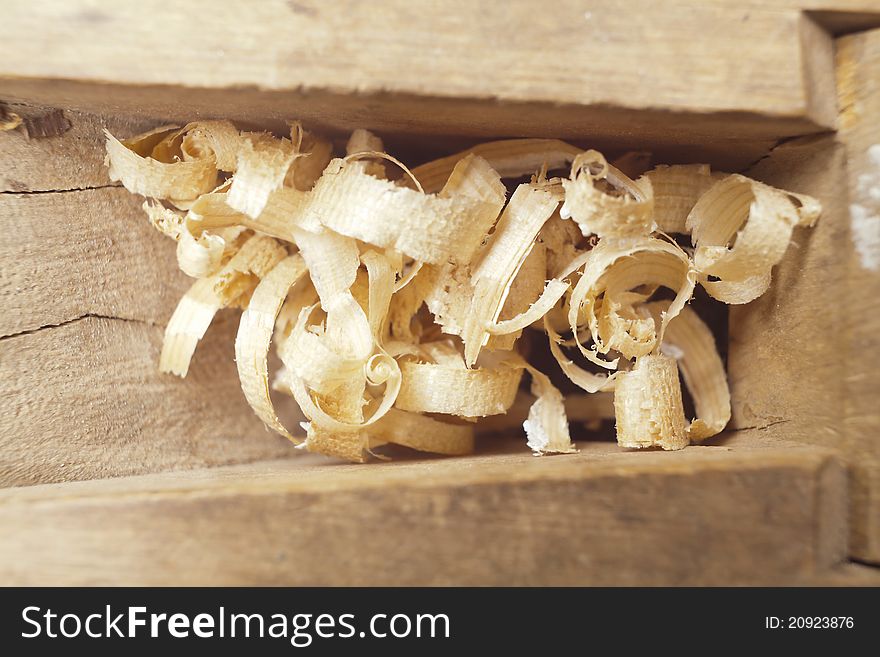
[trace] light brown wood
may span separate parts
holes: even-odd
[[[750,170],[749,174],[783,188],[813,194],[821,199],[826,210],[816,229],[796,231],[794,245],[774,274],[774,284],[768,293],[748,306],[731,308],[729,367],[733,396],[733,422],[739,429],[837,448],[849,463],[852,475],[851,554],[858,559],[880,564],[880,414],[876,408],[880,384],[877,366],[880,361],[880,208],[870,189],[880,186],[880,167],[868,154],[869,147],[880,142],[877,120],[880,112],[880,31],[871,31],[838,40],[838,76],[841,119],[838,137],[808,138],[783,144]]]
[[[853,32],[862,31],[880,27],[880,5],[874,0],[705,0],[731,6],[736,6],[745,11],[753,7],[765,9],[771,7],[779,9],[799,9],[815,21],[831,34],[836,36]]]
[[[222,13],[205,0],[169,4],[128,0],[106,8],[82,1],[55,0],[36,4],[19,0],[6,2],[0,32],[3,96],[61,106],[185,119],[213,115],[279,127],[284,119],[298,117],[317,127],[340,132],[363,126],[381,133],[617,139],[629,147],[713,144],[720,149],[734,141],[765,141],[832,128],[836,118],[831,90],[819,71],[832,69],[829,38],[796,8],[678,0],[658,4],[647,0],[628,3],[625,12],[614,2],[565,0],[542,12],[526,0],[507,3],[501,12],[494,3],[470,2],[433,3],[404,0],[334,6],[314,0],[225,3]]]
[[[59,326],[0,340],[0,378],[3,382],[3,394],[0,398],[0,486],[96,478],[252,461],[256,459],[289,456],[293,450],[287,441],[266,431],[250,411],[238,386],[232,351],[237,318],[232,313],[220,319],[196,353],[194,365],[185,381],[157,371],[163,329],[137,321],[88,317]]]
[[[142,200],[108,183],[101,129],[105,125],[126,136],[150,126],[122,119],[104,118],[64,111],[64,133],[48,138],[29,138],[24,127],[0,134],[0,263],[0,382],[0,487],[239,463],[289,455],[293,448],[282,439],[268,433],[250,411],[238,386],[232,347],[238,314],[229,312],[196,353],[195,369],[186,381],[158,373],[158,356],[165,324],[191,281],[177,269],[174,243],[151,227],[140,207]],[[9,109],[34,122],[51,111],[46,108],[14,106]]]
[[[838,449],[852,469],[851,539],[854,556],[865,557],[865,551],[858,548],[867,526],[866,476],[874,476],[878,434],[862,430],[854,434],[846,421],[846,405],[850,395],[845,379],[855,366],[857,372],[874,367],[870,358],[850,352],[846,336],[853,323],[846,300],[852,276],[845,255],[851,251],[850,216],[847,195],[847,149],[833,136],[798,139],[781,145],[746,173],[783,189],[811,194],[823,203],[823,214],[815,228],[796,229],[786,257],[773,271],[773,283],[768,292],[748,305],[730,307],[728,368],[732,397],[732,425],[741,432],[772,440],[794,440]]]
[[[140,206],[144,200],[109,182],[105,160],[103,126],[128,137],[153,125],[66,111],[62,112],[67,131],[50,138],[29,138],[25,125],[0,134],[0,262],[4,263],[0,274],[0,338],[66,322],[89,314],[138,320],[163,326],[192,281],[177,269],[174,243],[150,226]],[[58,110],[18,105],[9,107],[29,123]]]
[[[851,238],[841,250],[841,260],[846,260],[848,267],[848,285],[840,312],[846,322],[845,340],[842,346],[846,354],[844,374],[846,444],[854,465],[852,546],[854,557],[880,564],[880,386],[880,243],[880,29],[839,39],[838,45],[838,76],[841,110],[840,138],[846,145],[849,179]]]
[[[30,138],[25,124],[14,130],[0,132],[0,192],[48,192],[103,187],[110,184],[104,162],[105,154],[102,131],[105,126],[122,139],[155,127],[155,120],[136,120],[107,116],[102,117],[65,109],[62,114],[70,129],[57,136],[46,138]],[[15,112],[25,121],[34,121],[53,112],[53,108],[13,104],[8,106],[9,111]],[[4,97],[0,91],[0,102]]]
[[[335,465],[300,459],[172,474],[0,491],[0,524],[17,530],[0,534],[0,581],[10,584],[429,584],[648,584],[799,583],[827,571],[844,558],[846,535],[843,527],[845,487],[842,468],[827,449],[789,445],[771,447],[737,439],[722,447],[693,447],[679,453],[628,453],[609,443],[584,443],[578,455],[535,459],[517,443],[517,452],[455,459],[400,460],[367,466]]]
[[[143,200],[119,187],[59,193],[0,194],[0,259],[4,264],[0,277],[0,337],[67,322],[89,314],[142,321],[163,326],[193,281],[178,271],[174,242],[161,234],[150,225],[141,207]]]
[[[810,580],[809,586],[842,587],[880,587],[880,568],[856,563],[845,563],[826,572],[818,575]]]
[[[778,147],[749,171],[767,182],[821,197],[827,212],[815,231],[799,231],[769,293],[753,305],[732,310],[730,367],[737,431],[709,446],[672,454],[622,452],[612,445],[586,443],[580,456],[533,459],[519,443],[514,454],[350,466],[309,458],[210,468],[293,455],[289,444],[263,430],[242,400],[231,357],[236,315],[227,313],[197,352],[193,371],[185,383],[155,371],[163,326],[189,280],[175,270],[173,246],[147,226],[136,199],[107,183],[100,129],[105,123],[121,137],[151,126],[154,116],[180,121],[215,116],[282,131],[288,117],[337,135],[358,126],[375,129],[405,160],[448,152],[488,136],[557,136],[614,153],[633,148],[653,150],[657,161],[708,161],[733,170],[755,161],[780,139],[833,129],[837,123],[831,31],[871,24],[874,7],[860,0],[835,4],[818,0],[673,0],[667,3],[561,2],[545,13],[526,1],[508,4],[388,2],[336,10],[313,0],[229,3],[223,13],[208,9],[193,28],[186,21],[209,2],[121,2],[108,9],[84,1],[29,3],[6,2],[0,24],[0,102],[43,102],[63,107],[70,129],[55,137],[29,137],[25,128],[0,134],[0,254],[0,486],[120,476],[124,478],[0,491],[0,524],[17,530],[0,534],[0,582],[29,584],[846,584],[870,581],[874,571],[843,566],[847,547],[846,472],[827,447],[835,447],[853,463],[852,554],[880,560],[880,417],[876,414],[877,277],[856,273],[838,255],[850,238],[845,157],[855,153],[850,185],[866,170],[864,151],[876,138],[878,39],[864,34],[841,41],[843,145],[828,135],[796,139]],[[821,340],[823,329],[849,336],[834,350]],[[14,103],[10,109],[32,118],[47,110]],[[831,300],[826,292],[849,278],[856,283]],[[866,321],[851,309],[872,304]],[[70,108],[114,114],[110,120]]]
[[[843,340],[839,337],[839,349],[829,348],[833,336],[841,336],[845,328],[844,313],[835,310],[847,285],[847,267],[839,252],[849,241],[849,217],[846,196],[840,192],[846,188],[845,149],[831,136],[799,139],[783,144],[746,173],[750,176],[787,190],[811,194],[821,201],[824,213],[815,228],[796,228],[786,256],[773,272],[773,283],[767,293],[749,304],[730,307],[728,368],[732,397],[732,425],[738,429],[755,431],[767,436],[801,440],[839,448],[845,447],[843,420]]]

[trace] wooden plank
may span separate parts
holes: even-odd
[[[880,6],[876,0],[706,0],[732,6],[737,6],[742,9],[757,7],[765,9],[769,6],[779,9],[801,9],[831,34],[835,36],[852,32],[868,30],[880,26]]]
[[[0,487],[125,475],[166,470],[176,470],[289,456],[293,450],[287,441],[264,430],[247,405],[239,388],[233,358],[233,340],[238,321],[231,313],[218,320],[196,353],[194,366],[184,381],[157,371],[163,328],[136,321],[88,317],[59,326],[0,340],[0,378],[3,382],[3,394],[0,398]]]
[[[174,242],[163,236],[150,225],[141,207],[143,200],[119,187],[59,193],[0,194],[0,262],[4,262],[0,276],[0,337],[67,322],[88,314],[143,321],[163,326],[192,281],[178,270]]]
[[[846,343],[844,337],[848,322],[841,300],[846,294],[848,275],[846,260],[839,256],[850,240],[847,198],[840,190],[846,189],[846,154],[843,145],[832,136],[802,138],[781,145],[747,172],[750,176],[787,190],[815,195],[823,204],[823,214],[816,227],[795,229],[789,250],[773,273],[773,283],[767,293],[745,306],[730,306],[728,369],[732,398],[732,424],[737,430],[769,441],[792,440],[836,448],[856,467],[864,454],[872,447],[863,448],[849,440],[844,421]],[[852,517],[853,540],[862,523],[857,510]]]
[[[648,0],[632,1],[625,11],[605,0],[558,2],[547,12],[524,0],[507,3],[502,13],[492,4],[460,0],[439,4],[393,0],[333,8],[317,0],[229,1],[220,13],[206,0],[169,4],[128,0],[103,9],[83,0],[34,3],[16,0],[5,3],[0,42],[5,46],[0,68],[4,96],[57,105],[181,118],[213,115],[277,126],[293,115],[321,128],[343,131],[362,126],[386,133],[487,136],[607,137],[652,145],[771,140],[834,127],[833,94],[814,71],[832,69],[828,36],[815,28],[798,9],[675,0],[658,5]]]
[[[197,350],[195,369],[186,381],[158,373],[158,358],[164,326],[191,281],[177,269],[174,244],[151,227],[140,207],[142,200],[108,183],[104,157],[102,126],[127,136],[149,125],[68,112],[64,113],[61,133],[50,137],[29,136],[26,127],[0,134],[0,169],[3,179],[0,196],[0,344],[0,487],[237,463],[286,456],[292,451],[288,443],[266,432],[243,400],[232,358],[237,314],[230,313]],[[42,116],[58,114],[49,108],[12,106],[33,128]]]
[[[0,260],[3,264],[0,274],[0,337],[67,322],[86,315],[116,317],[164,325],[191,281],[177,269],[174,243],[153,230],[140,207],[143,200],[110,183],[104,163],[104,126],[125,137],[146,129],[152,124],[65,111],[62,120],[67,129],[53,137],[31,138],[26,127],[0,133]],[[25,124],[38,124],[40,118],[59,113],[57,109],[19,105],[8,108],[23,117]]]
[[[862,560],[880,563],[880,410],[877,403],[880,396],[880,223],[880,74],[880,29],[843,38],[838,41],[838,77],[841,112],[840,138],[846,145],[849,179],[851,238],[843,252],[848,265],[848,286],[843,305],[837,312],[846,320],[844,373],[847,447],[854,465],[852,554]]]
[[[838,36],[874,29],[880,27],[880,9],[873,0],[867,0],[863,5],[863,10],[853,9],[834,9],[832,3],[823,3],[824,8],[809,11],[809,15],[831,35]]]
[[[847,199],[840,192],[846,185],[845,149],[831,136],[800,139],[781,145],[749,171],[749,175],[784,189],[815,195],[823,203],[823,215],[815,228],[796,228],[787,255],[774,270],[772,287],[761,297],[745,306],[730,306],[728,368],[732,394],[733,426],[741,430],[751,430],[781,438],[808,441],[839,448],[844,448],[843,411],[842,352],[829,346],[845,329],[845,317],[835,306],[847,283],[846,265],[838,254],[849,239]]]
[[[630,453],[610,443],[583,443],[578,455],[535,459],[517,442],[516,452],[451,459],[398,460],[369,466],[331,465],[308,458],[173,474],[0,491],[0,524],[17,530],[0,534],[0,580],[10,584],[47,584],[500,585],[802,583],[842,561],[846,546],[844,470],[828,449],[786,444],[773,447],[734,438],[724,447],[691,447],[680,453]]]
[[[15,130],[0,132],[0,192],[37,192],[62,191],[103,187],[110,184],[104,162],[105,151],[102,129],[106,127],[121,138],[137,134],[155,126],[157,122],[150,120],[134,120],[111,116],[102,117],[70,110],[63,110],[63,120],[68,128],[55,136],[38,138],[29,136],[26,125],[29,121],[35,123],[59,110],[52,108],[13,104],[7,108],[22,117],[25,123]]]
[[[851,546],[853,558],[880,563],[880,417],[876,404],[880,388],[880,375],[876,367],[880,353],[880,210],[875,194],[880,182],[880,165],[867,150],[880,141],[876,118],[880,113],[880,30],[839,39],[838,76],[842,124],[837,138],[803,139],[783,144],[748,173],[772,184],[819,196],[826,210],[816,229],[795,231],[795,246],[776,270],[772,290],[751,305],[731,308],[729,368],[732,386],[734,426],[771,435],[837,448],[848,459],[852,472]]]

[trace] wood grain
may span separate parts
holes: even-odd
[[[88,314],[137,320],[163,326],[192,281],[178,270],[174,242],[163,236],[150,225],[141,207],[143,200],[119,187],[59,193],[0,194],[0,259],[4,264],[0,273],[0,337],[66,322]]]
[[[818,23],[826,31],[835,36],[880,27],[880,7],[875,0],[706,0],[730,6],[734,5],[744,9],[751,7],[786,9],[799,9]]]
[[[806,581],[842,561],[845,550],[843,469],[827,449],[789,445],[770,447],[735,439],[726,447],[693,447],[679,453],[628,453],[609,443],[583,443],[578,455],[535,459],[518,444],[516,453],[452,459],[399,460],[366,466],[336,465],[298,459],[190,472],[0,491],[0,524],[17,530],[0,534],[0,581],[10,584],[75,584],[504,585],[792,583]]]
[[[360,126],[386,133],[489,136],[609,137],[659,145],[767,141],[834,127],[833,91],[815,71],[833,69],[829,38],[795,7],[719,2],[634,0],[624,12],[611,0],[561,1],[545,12],[524,0],[506,3],[502,13],[495,3],[458,0],[444,4],[396,0],[367,4],[348,1],[332,5],[314,0],[229,1],[220,13],[206,0],[170,4],[127,0],[106,9],[81,0],[34,3],[12,0],[5,4],[1,35],[0,77],[6,97],[69,107],[186,119],[214,115],[275,126],[294,115],[321,129],[347,131]]]
[[[205,0],[173,4],[127,0],[108,9],[84,1],[29,3],[5,2],[0,30],[0,101],[41,102],[63,107],[71,128],[56,136],[29,139],[24,129],[0,134],[0,363],[0,486],[62,482],[0,491],[0,524],[17,530],[0,533],[0,582],[18,584],[846,584],[870,582],[875,572],[843,566],[847,545],[847,473],[828,446],[841,451],[852,464],[852,547],[858,559],[880,561],[880,418],[876,410],[880,280],[839,255],[851,236],[844,187],[857,188],[858,175],[868,172],[867,146],[878,142],[880,39],[873,33],[839,40],[841,135],[800,138],[777,147],[749,172],[767,182],[821,197],[827,212],[815,231],[799,231],[768,295],[731,313],[731,375],[737,431],[710,446],[672,454],[623,452],[611,444],[583,444],[579,455],[535,460],[523,450],[450,460],[398,458],[394,463],[352,467],[310,458],[248,462],[291,456],[290,445],[264,431],[243,402],[232,361],[233,314],[211,329],[186,382],[156,372],[163,325],[188,281],[174,267],[173,246],[146,225],[135,198],[107,184],[99,129],[107,125],[124,137],[163,119],[228,118],[279,130],[290,117],[337,135],[358,126],[378,130],[392,147],[415,143],[422,152],[456,150],[450,144],[500,136],[558,136],[605,149],[650,148],[664,161],[711,160],[721,167],[740,168],[784,138],[829,130],[838,124],[829,31],[869,24],[877,14],[869,1],[673,0],[662,5],[636,0],[623,13],[615,2],[566,0],[543,12],[530,2],[437,4],[395,0],[380,3],[230,2],[218,13]],[[847,336],[830,350],[822,331]],[[15,104],[12,110],[34,116],[42,110]],[[107,120],[72,108],[114,114]]]
[[[64,111],[64,121],[70,128],[56,137],[30,138],[24,124],[16,130],[0,132],[0,258],[4,265],[0,270],[0,337],[60,324],[89,314],[138,320],[164,326],[178,301],[192,281],[177,269],[174,243],[150,226],[140,206],[144,200],[109,182],[105,158],[103,128],[107,127],[124,138],[151,127],[153,123]],[[40,117],[58,114],[58,109],[17,105],[9,108],[28,122],[37,122]]]
[[[122,139],[155,127],[156,121],[131,119],[109,116],[98,116],[67,109],[62,113],[70,128],[56,137],[31,138],[24,124],[15,130],[0,132],[0,192],[42,192],[95,188],[110,185],[104,160],[105,152],[102,131],[105,127]],[[61,111],[54,108],[15,104],[8,107],[28,122]]]
[[[838,78],[841,109],[840,138],[846,145],[850,202],[851,237],[842,253],[848,267],[848,284],[841,314],[846,320],[844,385],[845,391],[845,426],[847,449],[854,465],[852,550],[855,557],[880,564],[880,408],[877,403],[880,396],[880,248],[880,109],[880,29],[842,38],[838,43]]]
[[[0,486],[105,477],[242,462],[290,455],[291,445],[265,431],[244,402],[232,358],[237,315],[229,312],[198,349],[193,374],[185,381],[158,372],[158,356],[165,323],[192,281],[177,269],[174,243],[151,228],[140,206],[143,200],[109,184],[104,159],[102,128],[106,125],[120,135],[131,135],[151,124],[64,111],[64,124],[70,128],[53,137],[34,138],[23,129],[0,133],[0,172],[5,190],[0,195],[0,379]],[[41,116],[55,112],[50,108],[14,106],[9,108],[35,124]]]
[[[874,473],[873,454],[877,448],[876,435],[864,431],[853,435],[846,421],[846,406],[849,393],[845,380],[852,361],[846,337],[852,322],[846,301],[851,275],[845,256],[851,242],[849,209],[845,192],[847,185],[847,149],[833,136],[801,138],[781,145],[746,173],[780,188],[813,195],[823,203],[823,214],[815,228],[796,228],[784,260],[773,271],[773,282],[767,293],[745,306],[730,306],[728,370],[732,397],[732,424],[739,432],[770,440],[794,440],[837,449],[850,465],[853,503],[849,514],[853,556],[864,556],[864,551],[857,548],[866,526],[865,473]],[[870,359],[860,366],[862,370],[871,367]]]
[[[293,447],[283,439],[267,432],[251,413],[238,386],[233,357],[233,343],[237,322],[234,313],[220,318],[196,353],[194,365],[185,381],[157,372],[163,329],[136,321],[88,317],[59,326],[0,340],[0,378],[3,382],[3,394],[0,398],[0,487],[107,477],[166,470],[174,470],[289,456]]]
[[[766,294],[749,304],[730,307],[728,368],[732,397],[732,426],[782,438],[811,441],[822,445],[845,448],[843,421],[842,339],[838,349],[828,347],[845,329],[845,316],[834,308],[847,286],[847,267],[839,252],[849,239],[849,219],[846,197],[840,191],[846,188],[846,164],[844,148],[831,136],[793,140],[776,148],[746,174],[783,189],[814,195],[823,204],[823,214],[815,228],[796,228],[784,260],[773,270],[773,283]]]
[[[880,143],[880,84],[880,30],[842,38],[838,42],[837,65],[841,117],[838,137],[808,138],[785,143],[751,169],[750,175],[787,189],[813,194],[822,200],[825,211],[816,229],[796,231],[793,247],[774,274],[775,282],[768,293],[748,306],[731,308],[729,368],[732,388],[734,425],[744,430],[837,448],[851,467],[851,555],[863,561],[880,563],[880,415],[876,406],[880,387],[880,270],[880,209],[875,192],[880,183],[880,166],[867,152],[872,145]]]

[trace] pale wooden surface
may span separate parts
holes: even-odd
[[[880,113],[880,30],[842,38],[838,54],[841,115],[839,136],[796,140],[779,146],[748,173],[771,184],[819,196],[826,210],[816,229],[796,231],[794,244],[774,274],[774,284],[766,295],[744,307],[731,307],[729,368],[733,397],[733,423],[742,429],[838,448],[847,458],[852,470],[851,550],[854,557],[867,561],[880,562],[880,414],[878,410],[880,350],[880,273],[870,267],[872,256],[880,264],[880,204],[870,198],[870,189],[858,184],[860,175],[879,175],[866,150],[880,140],[877,119]],[[860,230],[855,224],[850,204],[859,204],[868,209],[868,220]],[[860,252],[853,239],[873,241],[874,247],[865,244]]]
[[[65,109],[63,113],[70,128],[62,134],[51,138],[30,138],[24,126],[10,131],[0,132],[0,192],[43,192],[98,188],[111,185],[103,160],[105,155],[102,129],[106,127],[121,138],[134,135],[156,126],[156,120],[127,119],[110,115],[100,116]],[[13,104],[8,106],[8,110],[16,113],[25,120],[35,121],[51,112],[51,108]],[[4,100],[0,84],[0,101]]]
[[[105,7],[84,0],[6,1],[0,32],[2,96],[62,106],[186,119],[210,115],[280,126],[285,118],[298,117],[319,128],[341,131],[364,127],[387,133],[444,136],[540,136],[615,141],[619,146],[666,148],[685,159],[691,148],[708,145],[720,152],[741,150],[731,142],[762,142],[832,128],[836,117],[830,79],[832,69],[831,38],[790,2],[767,6],[757,3],[634,0],[624,10],[611,0],[562,0],[547,11],[526,0],[506,3],[500,12],[496,2],[463,0],[445,3],[390,0],[380,3],[330,3],[308,0],[229,1],[220,12],[207,0],[174,3],[128,0]]]
[[[844,149],[832,136],[801,138],[777,147],[746,174],[786,190],[814,195],[823,205],[823,215],[814,228],[796,228],[784,259],[773,271],[773,284],[765,294],[749,304],[730,306],[728,371],[732,397],[733,427],[840,448],[844,447],[842,378],[844,315],[838,306],[846,288],[847,266],[840,254],[849,239],[849,216],[846,195],[846,162]],[[828,348],[838,335],[839,349]]]
[[[174,243],[152,229],[140,208],[142,200],[108,183],[100,128],[105,124],[121,134],[131,134],[147,125],[66,112],[71,128],[60,136],[29,140],[23,129],[0,133],[0,176],[6,189],[0,193],[0,380],[0,486],[94,478],[252,461],[290,455],[291,445],[264,430],[242,398],[233,359],[237,314],[229,312],[196,352],[194,369],[186,381],[157,372],[164,325],[191,281],[177,269]],[[46,110],[12,107],[26,117],[38,116]]]
[[[756,6],[764,8],[772,7],[780,9],[801,9],[831,34],[837,36],[848,33],[880,27],[880,6],[876,0],[706,0],[706,1],[745,8]]]
[[[193,280],[178,271],[174,243],[152,227],[141,209],[142,199],[121,188],[104,188],[62,193],[0,194],[0,223],[5,228],[0,235],[0,259],[4,264],[0,279],[0,337],[62,323],[89,314],[142,321],[155,325],[164,325]]]
[[[24,127],[0,133],[0,262],[4,262],[0,275],[0,338],[65,322],[90,314],[143,321],[155,325],[164,325],[192,281],[177,270],[174,243],[151,227],[140,207],[143,200],[108,181],[102,130],[106,126],[121,136],[130,136],[154,124],[64,111],[68,131],[50,138],[30,138]],[[48,109],[13,105],[10,109],[29,121],[49,113]]]
[[[849,283],[840,313],[847,320],[844,347],[846,355],[844,374],[847,448],[854,457],[854,512],[853,555],[880,564],[880,151],[870,159],[868,148],[880,149],[880,29],[840,39],[838,55],[838,78],[842,111],[839,134],[847,151],[851,208],[852,238],[862,240],[860,250],[851,240],[841,252],[847,258]]]
[[[238,386],[233,347],[236,317],[230,314],[220,319],[196,353],[195,361],[185,382],[157,371],[163,328],[136,321],[88,317],[59,326],[0,340],[0,381],[4,382],[0,402],[0,486],[86,479],[242,462],[290,455],[293,447],[285,440],[266,431],[250,411]]]
[[[876,457],[880,435],[877,431],[857,430],[847,425],[845,405],[854,391],[844,382],[849,371],[866,372],[875,369],[878,360],[861,351],[852,352],[846,336],[854,323],[878,317],[877,310],[851,311],[845,300],[849,293],[851,272],[845,255],[851,251],[850,216],[847,193],[847,151],[834,136],[800,139],[781,145],[747,173],[775,186],[816,196],[823,203],[823,215],[815,228],[796,228],[788,253],[773,273],[774,282],[766,294],[748,305],[730,307],[728,369],[732,395],[733,426],[746,433],[807,442],[841,450],[852,469],[851,543],[854,557],[867,558],[863,545],[869,519],[867,478],[876,473]],[[864,394],[876,403],[879,387],[876,382],[873,389],[867,387]],[[856,306],[873,303],[859,289]]]
[[[836,137],[804,138],[781,145],[749,171],[750,175],[787,189],[813,194],[822,200],[825,210],[817,228],[796,230],[793,246],[774,273],[774,284],[766,295],[744,307],[731,307],[729,371],[733,396],[733,424],[740,429],[833,447],[845,455],[851,469],[851,553],[856,559],[880,563],[880,412],[877,405],[880,390],[880,206],[870,189],[880,189],[880,166],[868,157],[868,147],[880,143],[880,32],[876,30],[839,39],[838,78],[841,113],[840,130]],[[866,176],[870,178],[867,185],[858,182]]]
[[[402,460],[366,466],[332,464],[307,458],[173,474],[14,489],[0,492],[0,524],[16,529],[0,535],[0,581],[10,584],[497,584],[692,584],[809,582],[843,561],[846,546],[844,472],[829,450],[795,445],[773,446],[734,438],[722,447],[693,447],[679,453],[628,453],[609,443],[583,443],[579,455],[535,459],[518,443],[515,453],[448,459]]]

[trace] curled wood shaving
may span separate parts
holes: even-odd
[[[659,165],[645,174],[645,178],[650,181],[654,196],[654,219],[659,230],[668,233],[688,233],[686,225],[688,215],[698,200],[718,179],[723,178],[724,174],[712,173],[709,166],[704,164],[692,165]]]
[[[621,172],[612,169],[601,153],[591,150],[578,155],[572,163],[570,178],[561,182],[565,192],[565,200],[560,210],[563,219],[571,217],[577,223],[584,235],[612,236],[616,237],[648,234],[654,229],[653,208],[653,190],[649,179],[640,180],[638,185]]]
[[[721,432],[731,416],[726,376],[710,330],[687,305],[697,281],[719,300],[743,304],[766,290],[796,226],[814,224],[822,208],[813,198],[777,190],[742,176],[713,173],[706,165],[657,166],[634,181],[600,154],[551,139],[492,141],[412,169],[385,153],[381,138],[363,129],[351,134],[343,157],[335,157],[331,143],[292,123],[289,138],[241,131],[225,120],[160,128],[124,141],[107,134],[109,177],[147,198],[143,210],[156,229],[176,241],[179,268],[195,280],[168,323],[159,365],[161,370],[185,377],[197,346],[219,309],[243,308],[235,349],[237,368],[246,399],[263,423],[308,450],[361,463],[388,443],[450,456],[472,452],[476,434],[522,426],[534,454],[574,452],[568,420],[594,427],[615,416],[619,443],[625,447],[678,449]],[[281,424],[270,397],[269,349],[273,341],[283,365],[270,385],[295,399],[306,419],[296,434]],[[585,392],[566,396],[531,353],[542,332],[560,372]],[[636,176],[647,167],[650,155],[639,153],[615,161]],[[688,423],[683,413],[679,369],[694,401],[697,417]],[[693,257],[666,234],[691,233]],[[501,180],[528,178],[509,193]]]
[[[350,161],[339,159],[331,161],[313,191],[316,198],[311,210],[320,224],[339,233],[380,247],[393,249],[419,261],[437,264],[452,258],[462,262],[468,262],[494,223],[504,204],[505,191],[499,177],[483,158],[471,155],[459,161],[443,188],[435,195],[425,194],[370,175]]]
[[[673,243],[651,237],[601,240],[593,250],[579,281],[572,291],[568,317],[575,343],[583,355],[594,363],[609,369],[617,368],[618,359],[606,360],[601,357],[613,351],[628,359],[649,354],[658,347],[668,322],[680,312],[693,293],[695,274],[687,254]],[[635,312],[635,307],[645,302],[650,295],[640,293],[636,290],[646,286],[653,290],[659,287],[665,287],[676,292],[675,300],[666,311],[658,326],[651,318],[641,318]],[[582,326],[594,342],[590,349],[585,348],[580,340]]]
[[[266,275],[278,261],[286,255],[285,249],[271,238],[259,236],[251,236],[219,272],[211,276],[198,279],[180,301],[167,326],[159,366],[161,371],[175,374],[182,377],[186,376],[197,345],[206,332],[217,311],[233,304],[244,296],[248,296],[262,276]]]
[[[747,303],[765,292],[771,281],[771,268],[781,260],[787,249],[795,226],[813,226],[821,211],[818,202],[811,198],[782,191],[734,173],[713,185],[696,203],[687,217],[686,228],[690,231],[695,248],[694,262],[701,275],[701,283],[710,295],[723,302],[733,304]]]
[[[247,307],[242,315],[235,345],[236,363],[245,396],[256,414],[271,428],[290,439],[294,440],[278,418],[269,395],[269,377],[267,357],[272,336],[278,315],[291,287],[306,274],[307,268],[301,255],[295,254],[280,261],[258,284]]]
[[[22,120],[21,116],[14,112],[9,111],[5,106],[0,105],[0,132],[13,130],[17,128],[22,124]]]
[[[400,366],[403,382],[396,404],[398,408],[410,411],[440,413],[472,418],[505,413],[514,402],[522,375],[522,369],[503,365],[493,368],[485,367],[474,369],[463,368],[454,364],[422,363],[403,361]]]
[[[105,130],[110,180],[121,182],[131,192],[154,198],[185,201],[195,199],[214,188],[217,180],[217,162],[213,152],[200,153],[198,157],[185,159],[181,147],[182,139],[181,132],[175,127],[162,127],[125,141],[119,141]]]
[[[418,179],[425,191],[434,192],[442,188],[458,162],[470,155],[482,157],[502,178],[516,178],[531,174],[544,167],[550,170],[566,167],[581,153],[581,149],[561,141],[549,139],[515,139],[483,143],[459,153],[436,160],[413,169],[413,175]]]

